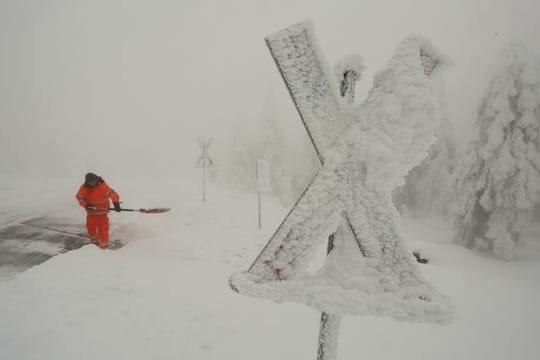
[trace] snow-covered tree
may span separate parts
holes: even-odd
[[[260,122],[258,137],[260,138],[260,147],[256,150],[259,158],[270,162],[270,171],[271,183],[274,195],[278,197],[282,203],[287,204],[288,195],[291,185],[290,174],[288,170],[286,161],[287,157],[286,138],[285,133],[280,125],[276,107],[275,100],[270,88],[268,88],[263,109],[262,123]]]
[[[255,166],[257,159],[263,159],[270,162],[272,192],[285,207],[291,206],[301,194],[320,165],[309,139],[305,133],[291,134],[288,124],[291,119],[287,119],[280,115],[270,87],[268,87],[262,108],[263,110],[261,116],[239,125],[231,135],[228,152],[226,170],[223,174],[224,181],[240,191],[256,192]]]
[[[427,158],[418,166],[413,169],[405,178],[405,184],[396,190],[393,196],[394,202],[402,214],[406,213],[415,216],[424,216],[429,214],[438,215],[445,215],[449,211],[448,207],[451,184],[451,176],[456,166],[456,151],[454,143],[453,128],[446,118],[443,121],[437,132],[437,141],[430,147]]]
[[[540,194],[540,62],[521,45],[513,45],[504,54],[504,62],[492,81],[479,113],[477,124],[478,135],[469,148],[468,152],[459,165],[455,186],[457,200],[454,212],[454,224],[457,231],[456,240],[469,248],[486,247],[498,256],[508,259],[512,258],[516,246],[520,241],[520,235]]]
[[[255,190],[256,185],[255,174],[255,166],[257,158],[257,154],[252,150],[257,147],[257,143],[250,134],[250,131],[243,126],[238,125],[233,131],[229,139],[228,153],[223,162],[225,163],[221,172],[224,182],[236,189],[244,191]]]

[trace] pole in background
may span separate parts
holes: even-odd
[[[257,191],[258,201],[258,226],[260,231],[262,228],[261,209],[261,193],[260,189],[258,185],[259,181],[259,161],[257,161],[256,170]]]
[[[202,137],[203,138],[198,138],[198,142],[201,150],[201,154],[199,156],[197,160],[196,166],[202,168],[202,201],[205,202],[206,200],[206,181],[207,183],[206,176],[206,169],[213,166],[213,161],[210,155],[208,150],[214,139],[210,138]]]
[[[330,314],[322,311],[320,322],[320,326],[318,344],[317,360],[333,360],[337,359],[337,348],[341,318],[339,316]],[[327,255],[330,254],[334,247],[337,232],[329,236],[327,248]]]
[[[262,192],[272,192],[271,183],[271,179],[270,164],[267,160],[259,159],[256,163],[256,178],[258,201],[258,221],[259,229],[262,229]]]

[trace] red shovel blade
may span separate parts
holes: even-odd
[[[138,210],[142,213],[162,213],[167,212],[171,210],[170,208],[153,208],[149,209],[140,209]]]

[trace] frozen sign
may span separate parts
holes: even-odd
[[[434,133],[439,124],[440,115],[430,79],[447,59],[422,38],[408,38],[400,43],[388,64],[375,77],[373,87],[364,103],[353,112],[342,110],[337,99],[338,91],[328,75],[309,23],[299,23],[274,34],[265,39],[322,163],[321,169],[248,270],[231,276],[230,285],[233,290],[245,294],[272,299],[279,302],[290,301],[301,302],[332,315],[367,314],[392,317],[401,320],[445,323],[451,319],[451,305],[420,273],[413,258],[403,243],[400,227],[400,219],[391,199],[392,190],[403,183],[404,176],[426,156],[428,148],[435,140]],[[308,271],[307,266],[321,244],[334,233],[334,243],[323,267],[314,273]]]
[[[206,200],[206,186],[207,178],[206,180],[207,175],[206,174],[207,168],[213,167],[214,163],[209,153],[209,147],[211,146],[213,139],[204,137],[205,138],[198,138],[198,141],[201,151],[196,163],[196,166],[202,168],[202,199],[204,203]]]
[[[209,149],[214,139],[210,138],[202,137],[204,138],[198,138],[197,140],[199,144],[200,148],[200,154],[197,159],[196,164],[197,167],[203,168],[212,167],[213,165],[213,161],[209,153]]]

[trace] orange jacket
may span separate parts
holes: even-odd
[[[109,213],[109,199],[111,199],[113,203],[119,202],[119,196],[117,192],[108,186],[106,182],[100,177],[96,186],[92,187],[88,187],[83,184],[80,188],[76,195],[76,197],[80,205],[85,208],[89,206],[94,209],[87,209],[88,215],[101,215]]]

